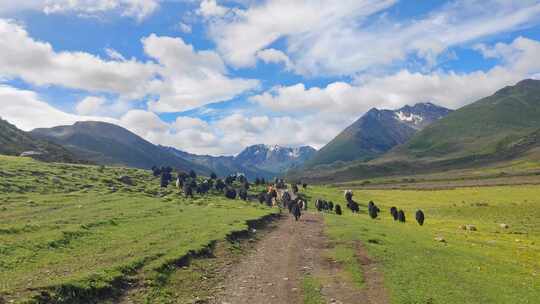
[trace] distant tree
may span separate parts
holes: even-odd
[[[262,185],[266,185],[266,181],[265,178],[261,178],[260,183]]]
[[[217,179],[217,177],[216,173],[212,172],[210,175],[211,179],[213,180]]]
[[[257,177],[256,176],[254,183],[256,184],[254,185],[258,185],[257,186],[261,184],[261,182],[259,178]]]
[[[190,177],[194,179],[195,177],[196,179],[197,175],[195,171],[194,170],[190,170],[189,175]]]

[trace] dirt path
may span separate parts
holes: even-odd
[[[340,265],[327,258],[326,254],[329,244],[324,234],[324,225],[322,215],[313,213],[304,213],[300,221],[296,222],[289,215],[280,220],[275,229],[269,232],[263,239],[259,241],[252,253],[243,258],[241,262],[232,269],[225,280],[223,288],[213,303],[220,304],[236,304],[240,303],[265,304],[303,303],[302,282],[304,276],[310,274],[320,279],[322,286],[321,292],[327,303],[341,303],[345,304],[360,303],[388,303],[382,288],[381,276],[375,271],[366,273],[366,290],[358,290],[352,283],[346,280]],[[362,257],[358,258],[363,261]]]

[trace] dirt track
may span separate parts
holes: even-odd
[[[225,304],[247,303],[252,304],[266,304],[303,303],[302,282],[305,275],[311,274],[318,278],[322,278],[323,286],[321,292],[327,303],[389,303],[382,285],[382,276],[372,269],[366,272],[366,288],[362,290],[357,289],[351,282],[344,280],[340,265],[328,259],[325,254],[329,243],[323,232],[323,219],[320,214],[310,213],[304,213],[300,221],[296,222],[289,215],[278,221],[276,228],[268,233],[263,239],[259,241],[252,253],[243,258],[239,264],[235,265],[225,281],[223,291],[218,294],[214,303]],[[359,259],[365,267],[369,260],[363,251],[359,249]]]

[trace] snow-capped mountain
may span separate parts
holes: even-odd
[[[257,177],[271,178],[282,174],[289,169],[295,167],[302,165],[306,160],[314,155],[316,151],[314,148],[307,146],[294,148],[284,147],[277,145],[266,145],[260,144],[247,147],[240,153],[236,156],[220,156],[198,155],[189,153],[170,147],[160,147],[168,152],[173,154],[178,157],[208,168],[219,175],[223,176],[240,172],[244,173],[248,178],[253,179]]]
[[[413,106],[406,105],[400,109],[393,111],[396,119],[408,125],[413,128],[418,130],[422,129],[428,125],[439,119],[444,117],[449,114],[452,110],[442,107],[436,105],[431,103],[418,103]]]
[[[412,106],[407,105],[397,110],[381,110],[374,108],[370,110],[361,117],[315,154],[313,158],[306,162],[306,166],[310,167],[323,164],[329,164],[339,161],[368,160],[376,157],[386,152],[395,146],[404,143],[420,130],[441,118],[449,114],[452,110],[429,103],[419,103]]]
[[[302,164],[314,155],[316,151],[314,148],[307,146],[293,148],[276,145],[268,145],[260,144],[247,147],[235,157],[235,161],[241,163],[245,166],[249,166],[272,172],[283,172],[290,168],[298,166]]]

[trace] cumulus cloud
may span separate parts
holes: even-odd
[[[162,37],[153,34],[142,40],[145,52],[160,63],[159,73],[163,80],[153,82],[152,91],[160,95],[159,99],[149,103],[149,109],[156,112],[177,112],[190,109],[210,103],[230,99],[242,93],[256,88],[260,83],[256,80],[231,77],[227,75],[227,69],[221,57],[215,51],[195,51],[192,46],[187,44],[180,38]]]
[[[24,28],[14,22],[0,19],[0,48],[2,52],[0,59],[0,78],[20,78],[29,83],[40,86],[54,85],[96,93],[108,93],[117,94],[123,100],[140,99],[150,95],[155,98],[149,104],[151,109],[158,112],[173,112],[186,110],[206,104],[229,99],[244,92],[256,88],[259,84],[257,80],[230,77],[223,61],[217,53],[212,51],[195,51],[191,45],[187,44],[180,38],[162,37],[152,34],[142,40],[145,53],[157,61],[141,62],[134,59],[127,60],[119,53],[112,49],[105,49],[110,61],[85,52],[56,52],[50,44],[32,39]]]
[[[90,96],[86,97],[77,104],[76,108],[76,112],[81,115],[88,115],[95,114],[101,112],[102,109],[106,101],[101,97]]]
[[[4,1],[0,2],[0,13],[8,13],[16,11],[29,10],[39,10],[46,14],[69,13],[74,13],[78,15],[91,16],[98,15],[107,12],[118,12],[123,16],[132,17],[141,20],[147,17],[156,11],[159,7],[160,0],[20,0],[18,1]]]
[[[40,99],[35,92],[27,90],[22,90],[5,85],[0,85],[0,100],[2,100],[2,105],[0,108],[0,117],[7,120],[23,130],[28,131],[40,127],[47,128],[62,125],[72,124],[78,121],[99,120],[114,123],[118,121],[109,118],[70,114],[57,109],[51,106],[46,102]]]
[[[204,17],[221,16],[225,15],[228,11],[228,8],[219,5],[216,0],[205,0],[201,1],[200,6],[197,12]]]
[[[41,86],[50,85],[56,85],[96,92],[107,92],[119,94],[128,98],[139,98],[145,95],[149,88],[149,84],[156,74],[157,66],[152,63],[142,63],[135,60],[123,61],[107,61],[93,55],[82,52],[56,52],[50,44],[32,39],[24,28],[10,21],[0,19],[0,48],[2,52],[0,59],[0,75],[7,77],[18,77],[30,83]]]
[[[276,64],[283,63],[287,71],[292,69],[292,64],[288,56],[283,52],[279,50],[271,48],[267,49],[265,49],[257,52],[256,56],[261,60],[266,63],[272,63]]]
[[[536,1],[520,1],[478,0],[470,1],[462,0],[452,1],[438,10],[418,19],[397,22],[384,13],[378,16],[374,15],[383,12],[397,2],[392,0],[380,1],[371,0],[317,1],[301,1],[269,0],[262,3],[254,2],[246,9],[235,9],[233,17],[226,16],[217,21],[210,22],[210,35],[217,44],[219,50],[228,62],[239,67],[247,67],[255,65],[258,52],[280,39],[285,39],[288,58],[292,58],[297,73],[312,75],[350,75],[379,66],[395,65],[414,55],[421,58],[429,65],[434,65],[438,57],[450,47],[469,43],[496,34],[536,24],[540,18],[540,4]]]
[[[426,74],[402,70],[394,74],[378,77],[367,78],[356,84],[350,84],[342,82],[335,82],[323,87],[315,87],[307,88],[302,84],[278,87],[259,95],[253,96],[252,100],[275,111],[283,112],[332,113],[348,116],[358,116],[372,107],[387,108],[397,108],[407,104],[430,101],[451,108],[457,108],[490,94],[503,86],[513,84],[521,79],[529,77],[540,71],[540,42],[522,37],[519,37],[509,44],[499,43],[493,46],[483,45],[476,47],[486,56],[498,58],[503,62],[487,71],[476,71],[468,73],[459,73],[438,71]]]

